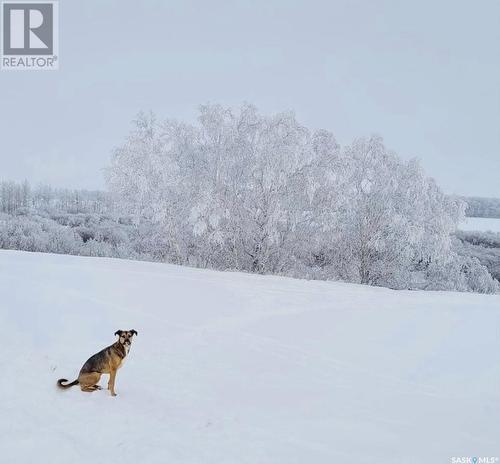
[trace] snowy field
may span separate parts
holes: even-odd
[[[195,464],[450,463],[453,456],[500,456],[500,296],[438,292],[408,292],[353,285],[209,271],[142,262],[5,251],[0,251],[0,322],[2,329],[0,397],[0,461],[6,463],[191,463]],[[113,342],[116,329],[133,329],[139,332],[123,368],[117,374],[115,399],[105,390],[89,394],[76,387],[62,392],[54,385],[60,376],[73,381],[86,358]]]
[[[483,218],[469,217],[463,222],[459,226],[459,230],[470,231],[483,231],[500,232],[500,219],[496,218]]]

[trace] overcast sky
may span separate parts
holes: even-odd
[[[405,158],[418,157],[426,170],[449,193],[500,197],[500,1],[487,1],[370,1],[251,0],[239,1],[60,0],[60,71],[16,72],[0,70],[0,178],[51,183],[60,187],[103,188],[102,171],[114,146],[120,144],[130,128],[130,122],[138,111],[152,109],[160,116],[194,120],[199,103],[213,102],[236,106],[245,101],[255,104],[264,114],[291,109],[305,126],[331,130],[342,145],[356,137],[376,133],[383,136],[387,146]]]

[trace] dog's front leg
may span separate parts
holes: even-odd
[[[113,369],[110,373],[110,377],[108,383],[108,388],[111,392],[112,397],[113,396],[116,396],[115,390],[114,390],[116,374],[117,371]]]

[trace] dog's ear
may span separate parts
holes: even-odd
[[[115,335],[121,336],[123,332],[122,330],[117,330],[115,333]]]
[[[130,330],[130,333],[137,336],[138,332],[134,329]]]

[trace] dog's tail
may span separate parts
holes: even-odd
[[[77,385],[79,384],[79,380],[77,379],[72,382],[68,384],[64,385],[63,382],[68,382],[68,380],[66,379],[60,379],[56,382],[59,387],[64,389],[72,387],[72,386]]]

